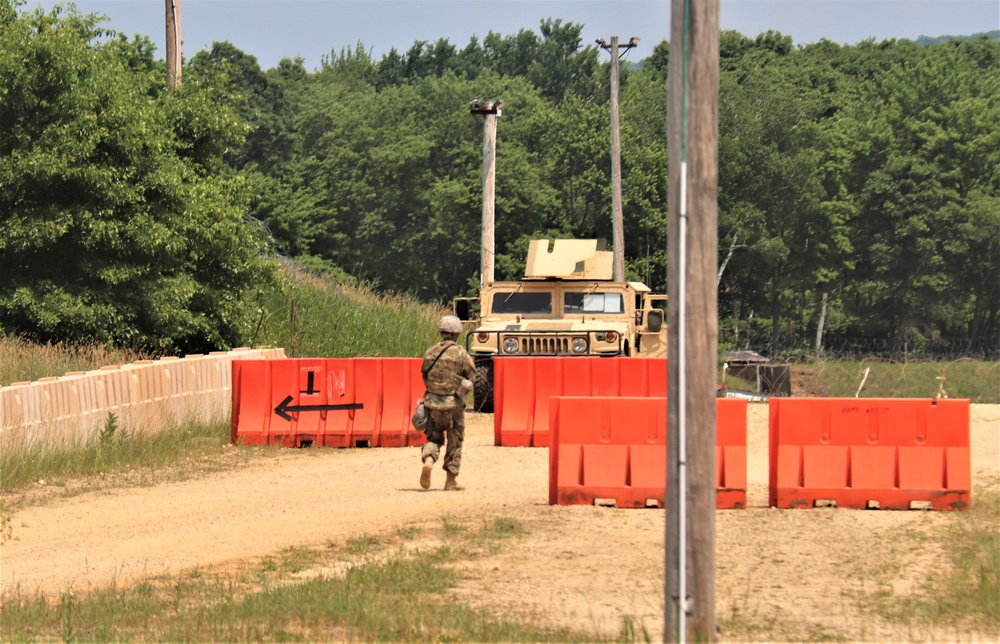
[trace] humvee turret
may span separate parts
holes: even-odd
[[[482,287],[478,301],[479,315],[467,333],[466,347],[476,363],[474,407],[477,411],[493,412],[493,358],[539,356],[663,357],[667,351],[667,331],[665,321],[667,298],[666,294],[655,294],[643,283],[612,281],[613,253],[599,248],[597,240],[534,240],[530,242],[524,280],[514,282],[493,282]],[[455,300],[455,313],[460,319],[469,320],[473,317],[468,297]]]

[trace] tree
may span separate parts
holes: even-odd
[[[193,351],[228,348],[246,338],[253,315],[245,302],[273,277],[262,235],[243,221],[244,187],[238,179],[220,179],[224,151],[242,143],[240,122],[195,75],[179,92],[164,93],[145,39],[134,44],[101,29],[96,17],[71,12],[63,16],[58,8],[47,15],[40,9],[12,18],[6,10],[0,36],[0,80],[6,92],[0,107],[0,256],[0,328],[40,341],[99,341],[164,352]]]
[[[778,335],[784,321],[800,326],[805,320],[791,316],[791,311],[809,309],[802,298],[836,277],[841,250],[833,243],[840,239],[832,209],[822,207],[827,197],[820,173],[824,143],[818,124],[826,105],[823,94],[811,87],[809,71],[799,63],[784,37],[768,32],[737,62],[730,59],[720,78],[720,164],[719,233],[725,248],[746,247],[733,256],[727,268],[736,274],[722,277],[720,288],[720,309],[730,315],[733,326],[756,309],[769,312],[771,336]],[[720,248],[720,257],[728,257],[728,250]]]
[[[666,292],[667,265],[666,258],[668,215],[667,190],[667,141],[666,106],[667,100],[666,79],[656,67],[645,67],[630,75],[622,93],[621,108],[623,191],[623,212],[625,228],[627,271],[657,291]]]
[[[246,126],[247,130],[245,141],[238,151],[228,154],[230,164],[239,170],[249,167],[265,167],[286,161],[290,150],[290,133],[286,122],[290,108],[285,86],[280,75],[268,75],[262,71],[255,57],[245,53],[228,42],[214,42],[210,50],[197,52],[190,60],[189,68],[204,77],[212,76],[212,83],[217,85],[220,90],[219,97],[225,99]]]
[[[609,75],[604,73],[599,61],[599,51],[597,47],[589,45],[581,49],[583,24],[568,22],[564,24],[558,19],[547,19],[540,22],[541,39],[537,45],[526,75],[528,80],[540,89],[543,96],[557,103],[569,96],[588,102],[606,103],[607,88]]]
[[[857,230],[863,278],[858,287],[859,318],[875,311],[868,332],[928,341],[973,329],[977,335],[992,324],[997,306],[996,280],[985,276],[1000,273],[995,254],[994,225],[990,212],[1000,193],[997,168],[1000,164],[1000,111],[992,99],[1000,89],[1000,44],[983,40],[918,48],[910,42],[899,46],[910,53],[904,60],[887,66],[865,86],[866,100],[853,108],[851,116],[863,138],[858,148],[855,181],[859,195]]]

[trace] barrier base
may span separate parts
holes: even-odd
[[[930,492],[925,490],[915,491],[857,490],[811,489],[807,491],[793,489],[779,490],[775,507],[787,509],[803,509],[833,507],[858,509],[905,510],[965,510],[969,508],[970,496],[969,491]]]

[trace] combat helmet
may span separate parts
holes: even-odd
[[[455,315],[445,315],[440,320],[438,327],[439,332],[443,334],[460,334],[462,331],[462,323]]]

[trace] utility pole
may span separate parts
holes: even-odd
[[[166,8],[166,48],[167,82],[168,88],[173,89],[181,85],[181,68],[180,7],[180,0],[165,0]]]
[[[609,46],[602,38],[595,41],[603,49],[609,50],[611,55],[611,95],[612,181],[613,231],[613,248],[614,252],[613,277],[615,281],[625,281],[624,262],[623,219],[622,204],[620,132],[619,115],[619,62],[620,58],[618,36],[611,36],[611,42]],[[627,44],[620,46],[626,51],[638,45],[639,39],[633,36]]]
[[[665,562],[665,639],[669,641],[716,641],[714,592],[716,491],[715,486],[717,331],[717,303],[718,239],[717,226],[719,35],[719,0],[671,0],[671,30],[668,81],[669,219],[668,242],[669,327],[668,336],[668,403]]]
[[[495,181],[495,157],[497,122],[504,104],[503,100],[487,101],[476,99],[470,102],[470,112],[484,116],[483,175],[482,239],[481,252],[481,286],[494,281],[495,246],[494,235]]]

